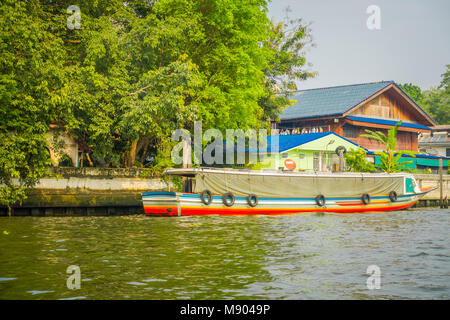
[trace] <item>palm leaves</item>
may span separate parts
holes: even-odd
[[[410,156],[415,157],[416,152],[408,150],[400,150],[396,151],[397,134],[399,126],[401,125],[402,121],[399,121],[394,127],[388,130],[388,134],[387,136],[382,132],[378,131],[374,131],[366,129],[367,134],[363,134],[360,136],[378,141],[384,145],[384,150],[380,152],[375,152],[375,154],[380,156],[380,163],[379,168],[384,171],[389,173],[393,172],[397,172],[406,169],[406,165],[411,163],[414,161],[404,161],[400,162],[401,157],[405,154]]]

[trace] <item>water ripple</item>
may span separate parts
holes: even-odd
[[[14,217],[10,219],[0,218],[0,229],[9,229],[9,234],[0,243],[0,299],[57,299],[66,300],[89,299],[450,299],[450,265],[450,212],[446,210],[413,210],[399,212],[353,215],[323,214],[302,214],[287,216],[224,217],[217,216],[167,218],[151,218],[139,215],[122,217]],[[381,272],[381,287],[377,290],[369,290],[366,283],[369,276],[366,272],[369,265],[378,265]],[[72,265],[80,266],[81,288],[75,291],[67,288],[66,283],[69,276],[66,268]]]

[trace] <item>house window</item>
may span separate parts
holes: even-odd
[[[343,133],[344,137],[353,138],[357,138],[358,136],[358,131],[357,127],[349,125],[347,125],[347,124],[343,126]]]
[[[319,160],[320,156],[320,153],[318,152],[314,152],[313,155],[313,167],[314,171],[319,171],[320,169],[320,162],[319,164],[320,158]]]
[[[281,154],[282,158],[288,158],[288,153],[283,153]]]
[[[305,158],[305,154],[303,153],[299,153],[298,155],[299,159],[304,159]]]

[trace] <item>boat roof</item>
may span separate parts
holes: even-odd
[[[190,177],[194,177],[199,174],[231,174],[254,175],[277,176],[282,176],[286,177],[295,176],[306,176],[341,177],[386,177],[384,178],[393,177],[411,177],[411,173],[368,173],[346,172],[317,172],[315,171],[299,172],[270,169],[254,170],[246,169],[220,168],[202,167],[197,168],[170,168],[165,170],[164,175],[172,175]]]

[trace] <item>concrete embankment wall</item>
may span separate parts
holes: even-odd
[[[42,178],[39,183],[32,191],[28,199],[23,202],[22,206],[16,206],[13,210],[13,216],[92,216],[138,214],[143,213],[141,198],[141,193],[150,191],[167,190],[168,186],[160,177],[148,176],[148,172],[142,169],[77,168],[54,168],[55,177]],[[418,203],[416,207],[424,207],[439,206],[440,189],[430,193]],[[439,185],[439,175],[415,175],[420,188]],[[443,175],[443,197],[450,197],[450,175]],[[7,208],[0,208],[0,215],[7,215]]]
[[[148,171],[140,169],[78,168],[54,168],[55,177],[42,178],[39,183],[31,192],[28,198],[21,205],[13,208],[13,216],[65,216],[106,215],[121,215],[143,213],[141,198],[141,192],[155,191],[167,189],[167,184],[158,177],[147,177]],[[0,208],[0,215],[7,215],[7,208]]]
[[[414,174],[415,178],[420,187],[423,188],[431,186],[439,186],[440,180],[440,176],[437,174]],[[440,190],[439,188],[429,193],[416,204],[416,207],[428,207],[439,206],[440,196]],[[443,175],[443,198],[450,198],[450,175],[446,174],[448,175]]]

